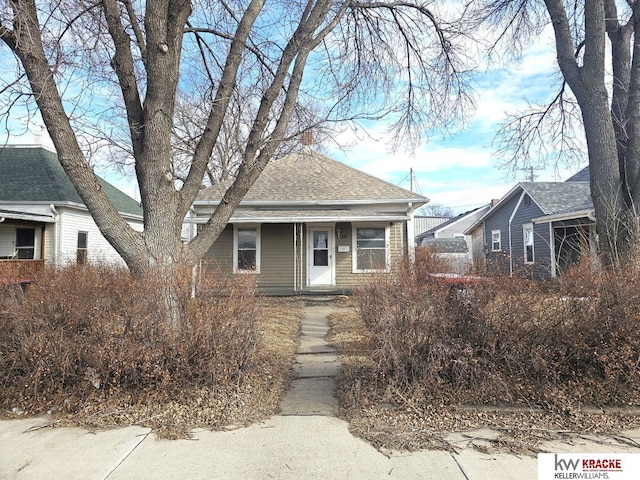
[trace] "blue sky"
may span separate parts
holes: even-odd
[[[518,65],[492,65],[476,76],[476,109],[467,127],[450,137],[435,136],[411,153],[401,151],[390,152],[388,147],[390,143],[384,123],[368,125],[368,136],[344,132],[342,142],[353,145],[348,151],[331,150],[330,156],[392,183],[409,188],[409,170],[413,168],[418,191],[432,200],[430,202],[452,208],[457,214],[485,204],[494,198],[500,198],[518,182],[528,180],[528,172],[524,172],[516,178],[508,176],[508,171],[498,168],[499,160],[492,145],[495,134],[506,117],[507,112],[513,113],[524,109],[530,104],[543,103],[558,92],[558,77],[552,35],[548,35],[532,43],[524,52]],[[586,157],[581,165],[556,168],[552,165],[543,170],[534,170],[535,181],[563,181],[588,163]]]
[[[392,142],[385,122],[365,122],[361,132],[345,131],[335,137],[337,144],[351,146],[344,150],[333,148],[325,152],[331,157],[394,184],[409,188],[409,171],[413,168],[416,191],[430,198],[432,203],[451,208],[457,214],[488,203],[492,198],[501,198],[516,182],[528,179],[525,171],[518,177],[508,177],[506,171],[497,168],[501,158],[496,157],[492,143],[496,132],[508,113],[524,109],[529,103],[543,103],[557,91],[557,71],[551,35],[547,35],[529,45],[518,65],[491,65],[477,74],[475,92],[476,108],[466,127],[454,135],[445,137],[435,134],[412,152],[401,150],[394,152],[389,149]],[[534,172],[536,181],[563,181],[586,164],[586,158],[582,165],[557,169],[552,166]],[[138,198],[134,180],[115,172],[100,170],[99,174],[131,196]],[[36,127],[32,126],[30,132],[19,138],[12,138],[10,143],[32,143]]]

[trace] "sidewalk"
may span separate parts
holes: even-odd
[[[327,316],[334,308],[330,305],[306,307],[295,369],[296,377],[290,391],[281,404],[281,414],[247,428],[223,432],[197,430],[190,440],[157,441],[150,429],[138,427],[96,432],[90,432],[77,428],[38,428],[48,422],[42,418],[0,421],[0,479],[110,479],[432,479],[436,480],[537,479],[537,458],[504,454],[483,454],[469,447],[469,438],[461,435],[451,437],[459,452],[430,451],[382,454],[367,443],[349,434],[347,423],[335,417],[338,406],[334,396],[335,374],[339,366],[335,351],[323,341],[328,329]],[[592,438],[569,443],[546,444],[544,449],[550,452],[600,453],[607,452],[640,453],[640,448],[633,448],[609,439]],[[624,434],[640,444],[640,429]]]

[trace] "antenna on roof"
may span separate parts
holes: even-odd
[[[535,182],[535,178],[537,177],[534,172],[534,167],[532,166],[527,167],[529,168],[523,168],[517,169],[523,171],[528,173],[528,174],[525,181],[531,182]]]

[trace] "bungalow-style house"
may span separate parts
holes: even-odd
[[[44,264],[62,265],[95,261],[114,262],[124,262],[101,234],[83,202],[62,167],[55,152],[43,146],[15,146],[0,147],[0,278],[17,274],[31,276],[43,268]],[[142,210],[139,203],[102,179],[101,184],[114,205],[125,219],[136,229],[142,230]]]
[[[432,252],[449,260],[456,273],[468,273],[472,266],[472,240],[471,235],[464,235],[467,228],[474,223],[489,210],[490,205],[485,205],[461,214],[447,221],[435,226],[424,232],[416,236],[416,245],[429,248]]]
[[[224,273],[256,275],[258,289],[268,294],[345,293],[360,284],[367,273],[389,271],[395,259],[414,254],[414,210],[428,202],[427,198],[386,182],[314,152],[308,150],[271,161],[239,205],[226,228],[205,257],[203,263]],[[203,223],[220,202],[226,185],[218,185],[202,190],[194,203],[195,222]]]
[[[588,172],[583,170],[564,182],[522,182],[514,187],[488,211],[464,232],[472,236],[472,247],[474,254],[474,267],[477,271],[505,275],[524,275],[531,278],[544,279],[555,277],[581,260],[595,253],[595,220],[590,191]]]

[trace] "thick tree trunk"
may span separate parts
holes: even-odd
[[[612,266],[617,264],[622,254],[627,250],[628,238],[628,219],[627,204],[624,200],[616,144],[616,139],[610,114],[606,91],[589,95],[581,104],[582,116],[587,140],[591,183],[591,192],[596,218],[596,226],[598,234],[600,250],[604,264]]]
[[[585,34],[582,66],[579,65],[574,49],[571,29],[562,0],[545,0],[554,28],[558,64],[565,80],[573,92],[581,109],[588,151],[591,185],[591,193],[595,211],[600,251],[605,265],[614,266],[629,246],[628,226],[629,214],[629,204],[625,202],[620,167],[622,157],[619,156],[618,142],[627,143],[615,132],[613,114],[619,116],[626,103],[617,97],[612,110],[605,81],[606,39],[607,30],[612,34],[612,27],[607,25],[607,17],[605,13],[605,3],[601,0],[586,0],[584,14],[585,24]],[[614,60],[614,64],[622,75],[623,71],[619,58]],[[626,74],[618,80],[625,81]]]

